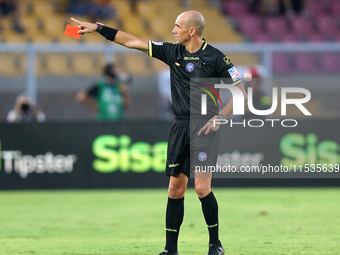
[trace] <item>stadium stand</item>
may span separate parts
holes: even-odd
[[[268,17],[262,22],[264,22],[265,28],[268,34],[276,35],[279,34],[287,34],[289,31],[286,21],[284,17]]]
[[[273,71],[278,74],[288,74],[292,72],[293,71],[292,64],[290,60],[288,55],[283,53],[273,53],[272,58],[272,63]]]
[[[146,37],[150,38],[149,36],[150,32],[147,28],[146,22],[147,23],[148,23],[147,19],[144,17],[137,16],[131,15],[127,15],[122,17],[124,31],[126,31],[140,38],[144,38]]]
[[[330,73],[338,74],[340,71],[340,54],[336,52],[327,52],[329,53],[322,54],[321,57],[321,62],[324,70],[325,70]]]
[[[314,43],[332,41],[340,42],[339,20],[340,10],[340,0],[310,0],[307,9],[309,15],[293,16],[268,17],[250,12],[246,0],[221,0],[221,6],[222,10],[215,6],[210,6],[208,0],[190,0],[191,6],[181,8],[176,0],[139,0],[137,13],[131,13],[128,0],[111,0],[117,11],[117,18],[103,22],[109,26],[116,27],[146,39],[151,39],[155,41],[175,41],[172,32],[175,18],[179,13],[188,9],[195,9],[203,13],[208,23],[204,35],[209,43],[235,43],[246,41],[261,43],[270,43],[274,42],[291,43],[304,41]],[[6,17],[4,21],[4,29],[0,34],[0,41],[9,43],[22,42],[47,43],[58,42],[76,45],[103,43],[111,43],[96,34],[87,35],[78,40],[63,35],[66,24],[73,24],[70,20],[71,15],[65,12],[68,0],[21,0],[23,7],[23,23],[26,29],[26,34],[15,33],[11,28],[11,20]],[[37,53],[37,68],[38,80],[47,79],[47,83],[41,82],[43,89],[47,86],[50,77],[74,79],[63,83],[72,83],[72,86],[78,82],[79,77],[91,78],[100,76],[100,69],[107,60],[102,53],[91,53],[86,55],[78,53]],[[296,53],[277,52],[272,55],[272,64],[273,74],[279,77],[295,75],[315,76],[319,74],[330,75],[338,75],[340,70],[340,57],[339,52],[314,53]],[[155,77],[156,72],[166,67],[161,61],[149,58],[145,54],[132,52],[115,54],[114,59],[123,70],[138,77],[135,87],[139,87],[141,79],[144,86],[152,83],[150,79]],[[47,90],[39,93],[38,99],[46,109],[47,117],[64,115],[84,117],[83,108],[74,104],[74,91],[65,91]],[[0,76],[13,78],[25,75],[27,66],[25,53],[0,53]],[[151,110],[144,102],[151,102],[157,96],[155,87],[150,86],[155,92],[145,91],[145,86],[138,96],[132,93],[132,97],[135,102],[134,107],[150,111],[149,117],[157,116],[157,106],[154,102]],[[247,53],[232,53],[226,52],[236,66],[247,66],[262,63],[261,54]],[[1,92],[0,98],[1,108],[6,99]],[[313,108],[317,112],[322,113],[322,107],[317,105]],[[74,15],[78,20],[88,20],[85,16]],[[139,116],[132,111],[130,116]],[[80,88],[79,84],[75,90]],[[62,102],[63,106],[57,101]]]
[[[75,73],[79,74],[83,76],[92,76],[100,73],[105,63],[104,58],[104,56],[100,54],[88,54],[74,53],[72,59],[71,66]]]
[[[40,17],[49,18],[54,15],[56,11],[54,8],[54,6],[53,1],[35,0],[36,1],[31,1],[31,3],[33,7],[33,11],[34,15]],[[28,4],[30,3],[29,1]]]
[[[310,1],[307,9],[313,15],[322,16],[316,20],[314,16],[308,18],[296,16],[289,20],[282,17],[263,17],[251,13],[245,1],[224,0],[222,6],[227,16],[233,18],[238,25],[238,30],[249,40],[256,42],[272,42],[276,41],[289,42],[297,42],[301,40],[320,42],[331,38],[336,39],[339,31],[334,18],[320,14],[328,15],[330,11],[335,14],[340,7],[337,0],[331,1],[327,10],[324,1]],[[27,27],[28,35],[22,35],[11,32],[9,28],[9,21],[7,21],[7,29],[0,35],[0,40],[10,42],[23,42],[27,41],[49,43],[47,42],[78,43],[97,43],[104,42],[102,38],[94,35],[82,37],[79,41],[63,36],[63,31],[69,20],[70,15],[64,12],[67,0],[46,1],[38,0],[39,1],[25,0],[24,23]],[[117,0],[112,3],[118,11],[117,20],[111,20],[106,23],[111,26],[121,27],[126,31],[146,39],[153,38],[160,40],[170,41],[174,39],[171,33],[173,26],[173,20],[179,11],[185,11],[185,7],[180,10],[179,6],[170,1],[162,1],[156,0],[142,1],[138,2],[138,14],[131,14],[128,1]],[[190,7],[204,12],[207,22],[206,36],[209,42],[238,42],[243,39],[228,24],[218,8],[210,7],[205,0],[192,1]],[[138,60],[142,67],[134,68],[133,72],[140,72],[146,64]],[[86,21],[86,17],[81,16],[76,18]],[[214,27],[219,27],[219,34],[214,31]],[[133,62],[125,66],[135,66]],[[126,63],[132,58],[127,57]]]
[[[336,34],[338,35],[335,35],[332,37],[335,42],[340,42],[340,34]]]
[[[339,34],[339,30],[338,25],[336,21],[336,17],[328,16],[321,16],[323,17],[318,17],[318,19],[316,19],[316,24],[320,33],[326,35],[330,35]]]
[[[44,33],[47,34],[51,35],[53,37],[60,37],[60,35],[63,35],[66,25],[66,23],[63,16],[59,15],[53,15],[51,16],[43,19],[43,21]]]
[[[66,54],[50,53],[46,53],[48,54],[41,54],[41,56],[38,61],[39,62],[38,67],[42,69],[41,73],[47,75],[69,75],[73,73],[72,66],[73,56]]]
[[[314,54],[306,53],[296,53],[294,59],[297,70],[303,73],[308,74],[314,74],[320,71],[321,70],[317,67],[316,60]]]
[[[305,35],[307,35],[315,32],[314,28],[313,28],[311,20],[309,18],[298,16],[292,18],[290,24],[291,24],[292,32],[296,34]]]
[[[223,7],[224,7],[225,12],[229,15],[233,17],[237,17],[249,15],[250,13],[246,5],[243,1],[239,1],[233,0],[231,1],[224,1]]]
[[[280,42],[281,41],[283,43],[295,43],[300,42],[300,38],[294,34],[289,33],[285,33],[281,35],[277,35],[277,39],[278,37]]]
[[[240,31],[246,35],[254,35],[259,34],[263,31],[261,22],[259,18],[255,16],[245,16],[244,18],[240,18],[239,21],[239,27]]]
[[[116,54],[115,58],[115,62],[125,70],[129,70],[129,72],[133,72],[132,73],[141,75],[151,73],[150,59],[147,55],[143,54],[126,53],[124,54]]]
[[[325,5],[324,1],[318,1],[320,0],[314,1],[316,0],[311,0],[308,2],[307,9],[308,13],[313,17],[325,16],[327,15],[327,11],[325,9]]]
[[[0,54],[0,75],[7,76],[19,76],[24,74],[25,72],[26,63],[25,62],[25,58],[24,54],[17,53],[13,54],[9,54],[5,53],[6,54]]]
[[[138,14],[144,17],[146,17],[153,16],[149,18],[151,19],[155,17],[159,17],[162,16],[163,9],[162,9],[160,5],[159,5],[154,1],[139,1],[138,4]],[[152,15],[149,14],[152,13]]]
[[[268,33],[257,33],[259,34],[255,34],[251,36],[252,41],[256,43],[270,43],[274,42],[274,40],[272,36],[267,34]]]
[[[2,35],[3,37],[2,36],[2,41],[9,43],[14,43],[23,41],[27,41],[28,39],[28,38],[27,34],[20,34],[16,33],[12,32],[14,33],[9,33]]]
[[[335,15],[339,16],[340,14],[340,1],[336,0],[331,0],[330,3],[330,7],[329,7],[332,13]]]
[[[17,34],[10,29],[10,19],[4,20],[5,27],[4,31],[0,34],[0,40],[11,43],[16,42],[23,42],[46,43],[56,42],[77,44],[78,43],[102,43],[106,42],[103,38],[94,35],[90,35],[82,37],[78,40],[64,36],[63,34],[66,24],[70,24],[70,14],[65,13],[68,1],[64,0],[45,1],[41,0],[22,0],[23,7],[23,22],[27,28],[27,34]],[[152,39],[158,41],[175,41],[171,32],[174,25],[174,19],[181,11],[185,11],[185,8],[180,8],[178,4],[171,1],[152,0],[139,2],[137,14],[130,12],[129,1],[117,0],[111,2],[117,10],[117,18],[113,20],[104,21],[105,24],[121,29],[144,39]],[[190,7],[198,10],[204,12],[207,20],[206,38],[210,42],[239,42],[243,39],[237,32],[232,29],[218,8],[209,6],[208,1],[202,0],[192,1]],[[84,73],[85,71],[66,64],[67,68],[60,68],[59,71],[50,64],[54,62],[63,63],[62,57],[55,57],[52,55],[45,55],[47,66],[39,66],[39,74],[51,73],[55,75],[68,74],[74,72]],[[134,67],[131,72],[142,73],[146,70],[151,71],[156,71],[159,69],[145,68],[148,63],[136,55],[136,60],[129,56],[125,61],[125,66]],[[85,16],[71,15],[80,20],[88,20]],[[67,57],[74,62],[79,62],[71,59],[76,57],[71,55]],[[215,27],[219,27],[219,34],[214,31]],[[137,68],[135,63],[139,63]]]
[[[289,18],[285,16],[269,17],[264,17],[258,14],[252,13],[247,9],[248,7],[245,1],[224,0],[224,12],[228,18],[232,19],[236,29],[247,37],[246,38],[254,39],[254,34],[265,33],[269,34],[271,36],[276,34],[280,34],[280,38],[286,38],[282,35],[288,33],[297,35],[308,41],[310,35],[317,33],[326,36],[325,39],[329,40],[336,37],[340,33],[338,21],[338,12],[340,12],[340,1],[335,0],[325,1],[316,1],[312,0],[308,2],[307,9],[308,17],[296,15]]]
[[[118,11],[117,15],[119,19],[120,18],[121,18],[128,15],[129,16],[130,14],[130,10],[129,6],[128,1],[115,1],[114,3],[116,8]]]
[[[306,11],[300,15],[268,17],[258,14],[250,12],[250,6],[248,6],[246,1],[227,0],[223,0],[223,10],[227,18],[231,19],[231,24],[234,24],[234,29],[243,34],[245,39],[258,43],[268,43],[278,41],[278,42],[289,43],[304,41],[314,43],[330,41],[339,41],[340,35],[339,21],[338,17],[340,12],[340,1],[336,0],[310,0],[306,7]],[[282,74],[292,71],[288,66],[293,66],[297,72],[309,74],[319,70],[316,63],[316,56],[311,53],[304,53],[298,54],[293,58],[288,61],[289,57],[279,53],[273,54],[273,67],[274,73]],[[335,73],[329,66],[322,65],[326,72]]]
[[[308,42],[324,42],[328,40],[326,36],[321,35],[318,33],[312,33],[305,36],[305,37]]]

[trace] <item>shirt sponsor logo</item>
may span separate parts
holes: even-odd
[[[155,45],[163,45],[163,42],[153,42],[153,41],[151,42]]]
[[[189,63],[186,65],[186,69],[188,72],[192,72],[194,69],[194,64],[193,63]]]
[[[184,57],[184,60],[199,60],[199,57]]]
[[[175,163],[177,164],[169,164],[168,167],[178,167],[179,165],[179,163]]]
[[[240,79],[240,77],[235,67],[231,67],[233,68],[228,69],[228,71],[233,81],[234,82]]]
[[[207,154],[204,152],[200,152],[198,155],[198,157],[199,161],[203,162],[204,161],[207,159]]]

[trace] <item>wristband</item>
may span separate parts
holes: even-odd
[[[110,27],[104,26],[103,25],[99,33],[108,40],[113,41],[114,41],[116,35],[118,31],[119,30]]]

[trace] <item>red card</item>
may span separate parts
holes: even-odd
[[[64,34],[64,35],[76,38],[77,39],[79,39],[81,35],[81,34],[76,33],[82,28],[79,28],[79,27],[67,24]]]

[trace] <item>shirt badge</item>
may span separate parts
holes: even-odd
[[[200,152],[198,155],[198,157],[199,161],[203,162],[204,161],[207,159],[207,154],[204,152]]]
[[[194,69],[194,64],[193,63],[189,63],[186,65],[186,69],[188,72],[192,72]]]
[[[227,65],[230,65],[231,61],[230,61],[229,57],[225,56],[223,59]]]

